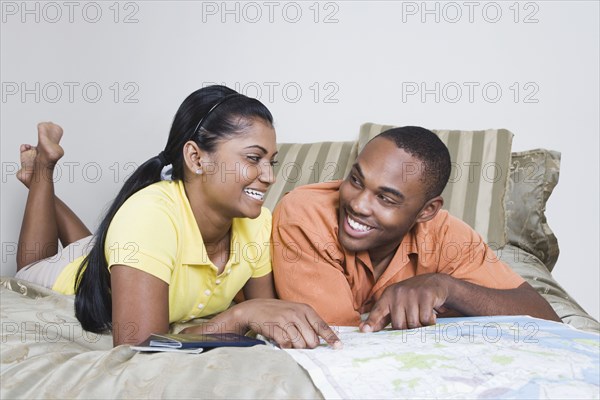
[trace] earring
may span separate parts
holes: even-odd
[[[201,168],[199,168],[194,172],[198,175],[201,175],[203,172]]]

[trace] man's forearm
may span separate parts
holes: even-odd
[[[467,316],[504,315],[524,315],[556,321],[561,321],[547,301],[540,295],[526,282],[514,289],[491,289],[454,278],[444,274],[439,274],[438,278],[444,280],[450,291],[445,306]]]

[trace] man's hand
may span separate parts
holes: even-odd
[[[381,330],[391,322],[393,329],[409,329],[436,324],[436,314],[446,310],[444,306],[450,293],[450,277],[444,274],[423,274],[406,280],[387,287],[380,298],[374,306],[367,320],[360,325],[361,332],[373,332]]]
[[[391,322],[393,329],[410,329],[435,324],[437,314],[443,314],[445,318],[453,314],[469,316],[514,315],[526,315],[556,321],[561,321],[550,305],[526,282],[513,289],[492,289],[454,278],[449,275],[441,273],[420,275],[392,285],[385,289],[381,297],[374,306],[368,318],[360,327],[363,332],[379,331]]]

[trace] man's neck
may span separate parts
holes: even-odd
[[[379,251],[375,252],[373,251],[369,251],[369,255],[371,263],[373,270],[375,281],[377,281],[385,271],[389,265],[395,255],[397,251],[399,246],[395,246],[397,247],[385,252]]]

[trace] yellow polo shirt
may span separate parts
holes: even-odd
[[[117,212],[108,229],[105,250],[108,267],[119,264],[138,269],[157,277],[169,285],[169,322],[185,321],[227,310],[233,298],[249,279],[264,276],[271,272],[270,249],[269,245],[272,220],[268,209],[264,208],[257,219],[237,218],[233,220],[231,238],[230,257],[222,273],[217,275],[218,269],[209,259],[198,225],[202,226],[202,221],[195,221],[182,181],[162,181],[144,188],[130,197]],[[66,294],[74,294],[75,275],[83,257],[68,264],[55,281],[53,290]]]

